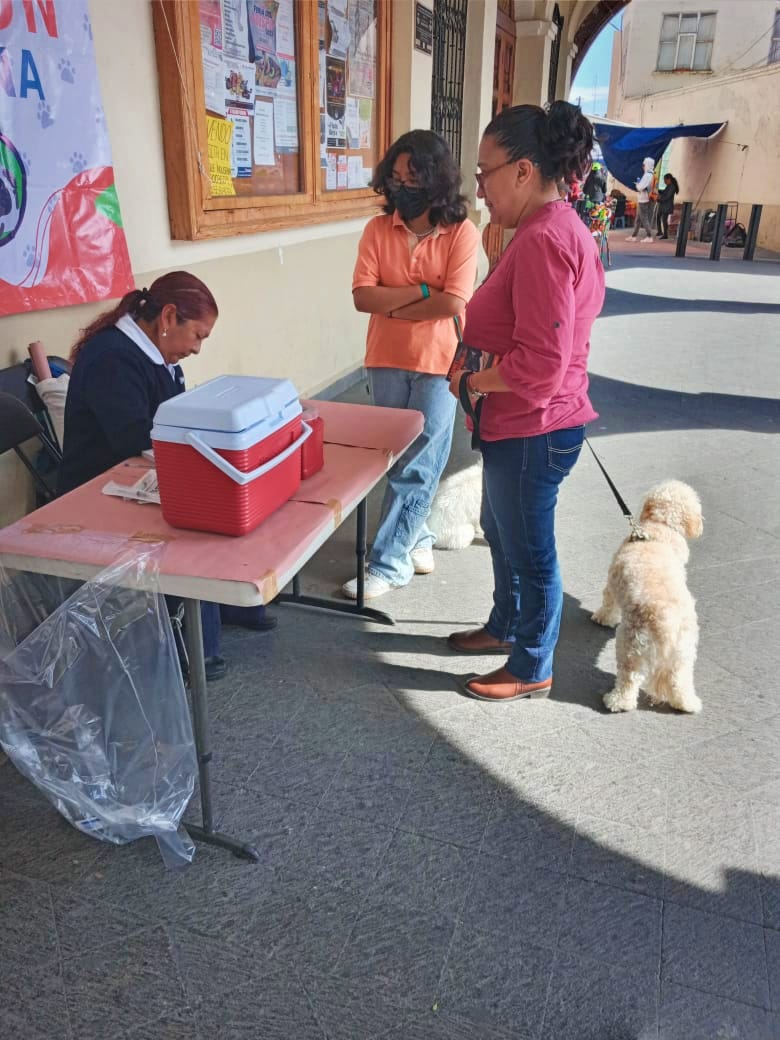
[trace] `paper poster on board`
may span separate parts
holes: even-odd
[[[247,0],[250,51],[250,60],[255,61],[261,53],[277,54],[277,41],[276,22],[279,5],[278,0]]]
[[[225,115],[225,87],[224,68],[221,51],[206,45],[202,45],[202,61],[204,85],[205,106],[208,111],[221,115]]]
[[[222,9],[220,0],[199,0],[199,16],[202,47],[210,47],[221,52],[223,46]]]
[[[135,287],[112,167],[111,150],[99,86],[87,0],[70,0],[66,3],[0,3],[0,267],[0,316],[118,298]]]
[[[255,65],[244,62],[240,62],[233,59],[225,59],[223,63],[223,73],[226,104],[233,107],[237,106],[252,110],[254,103],[256,84]]]
[[[274,126],[275,144],[277,152],[297,152],[299,147],[297,113],[297,108],[295,100],[290,98],[277,96],[273,99],[274,113]]]
[[[249,113],[242,108],[228,108],[226,114],[233,127],[231,146],[231,177],[236,178],[252,178],[252,137]]]
[[[246,0],[222,0],[223,32],[223,50],[225,57],[244,62],[249,61],[249,35]]]
[[[212,197],[232,196],[236,194],[232,179],[231,164],[231,150],[233,126],[230,120],[207,116],[208,169],[210,184],[210,193]]]
[[[349,11],[350,26],[349,59],[349,93],[354,96],[371,98],[375,97],[375,82],[377,61],[376,42],[376,20],[373,0],[351,0]]]
[[[274,138],[273,101],[256,99],[254,121],[254,165],[276,167],[276,160],[274,146]]]

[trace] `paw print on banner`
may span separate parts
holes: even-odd
[[[85,157],[81,152],[75,152],[71,154],[69,161],[72,169],[74,173],[80,173],[86,168],[87,164]]]
[[[72,63],[66,59],[61,59],[58,63],[58,68],[62,80],[68,83],[73,84],[75,80],[75,69]]]
[[[32,266],[36,258],[35,250],[33,246],[28,244],[23,251],[23,259],[26,265]]]
[[[93,38],[93,34],[90,20],[89,16],[86,12],[83,17],[83,29],[90,39],[91,41]]]
[[[98,129],[105,129],[106,124],[105,117],[105,113],[103,107],[97,107],[94,111],[95,124]]]
[[[54,119],[51,113],[50,105],[43,101],[39,101],[37,109],[37,118],[43,130],[54,124]]]
[[[22,152],[21,157],[25,170],[28,176],[29,176],[31,172],[32,162],[29,156],[26,152]]]

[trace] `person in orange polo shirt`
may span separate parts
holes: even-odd
[[[353,298],[356,310],[370,314],[365,364],[372,398],[376,405],[420,410],[425,417],[423,433],[390,470],[378,528],[367,564],[365,598],[374,598],[409,583],[414,574],[427,574],[435,570],[432,549],[436,536],[425,524],[450,451],[456,404],[449,393],[446,376],[457,346],[456,317],[463,327],[465,306],[474,289],[480,240],[476,227],[467,217],[465,198],[460,194],[461,174],[444,139],[429,130],[415,130],[403,135],[392,145],[376,170],[371,187],[385,198],[384,213],[370,220],[362,235],[353,280]],[[341,586],[346,598],[357,597],[356,578]]]

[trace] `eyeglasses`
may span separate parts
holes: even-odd
[[[392,177],[388,177],[385,181],[386,188],[392,193],[399,191],[403,186],[411,189],[415,189],[419,187],[418,183],[411,181],[406,181]]]
[[[518,161],[515,159],[511,159],[486,171],[476,171],[475,176],[478,187],[483,190],[486,179],[495,172],[507,166],[511,165]]]

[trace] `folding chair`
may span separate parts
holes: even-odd
[[[60,451],[50,435],[38,421],[26,405],[13,394],[0,392],[0,455],[13,450],[30,473],[38,493],[45,502],[51,501],[56,495],[56,490],[47,483],[32,461],[21,448],[29,440],[37,439],[52,463],[56,482],[56,478],[62,459]]]

